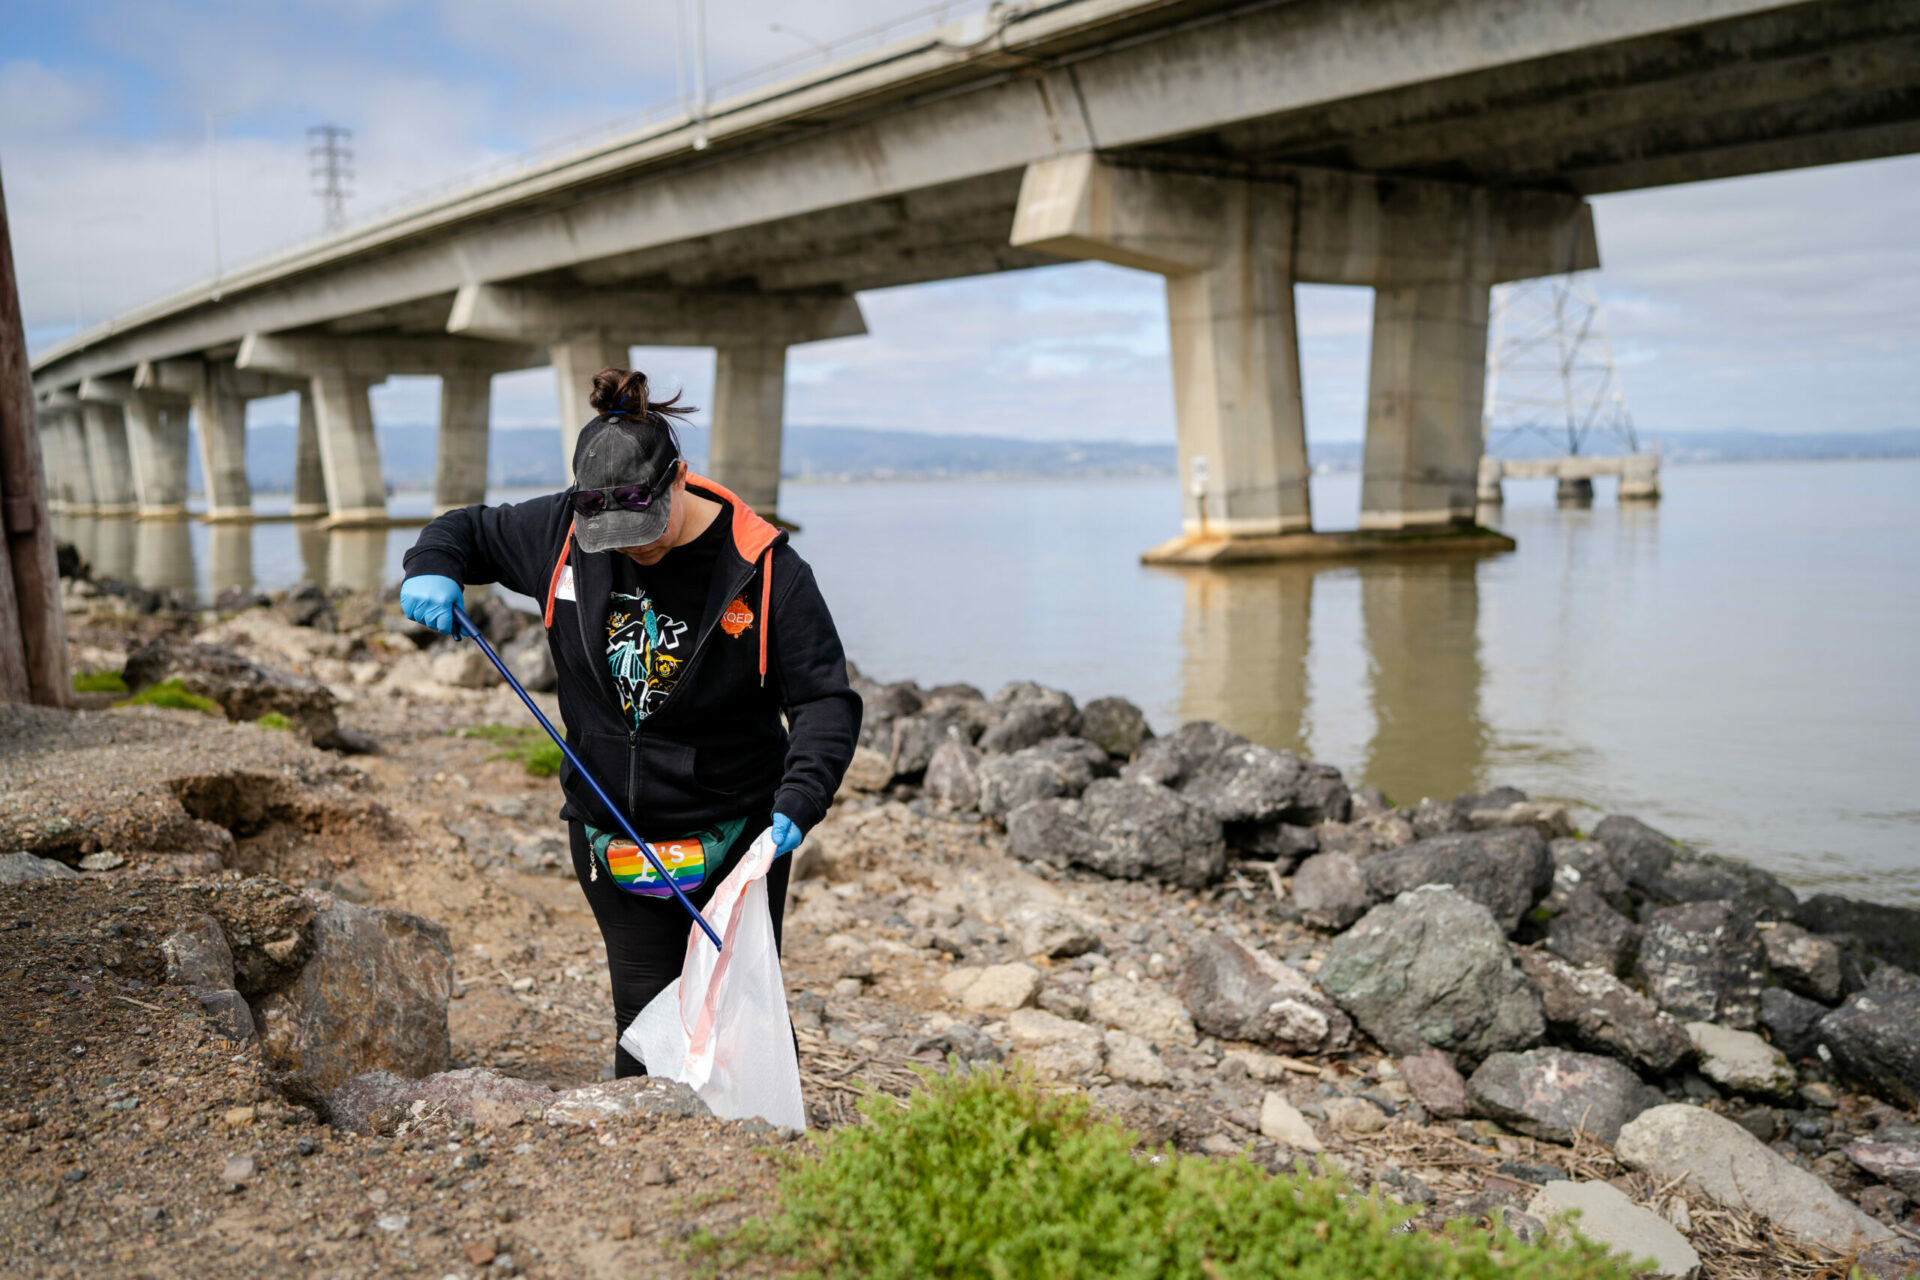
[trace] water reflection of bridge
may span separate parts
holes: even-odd
[[[183,519],[141,521],[54,515],[56,536],[75,545],[96,578],[129,581],[151,589],[175,591],[209,604],[226,591],[248,592],[282,584],[274,573],[256,571],[256,549],[264,528],[277,528],[294,540],[302,579],[324,585],[376,592],[388,583],[390,530],[383,528],[327,528],[315,522],[299,521],[270,526],[243,524],[205,524]],[[400,535],[410,542],[414,531],[405,528]]]
[[[1343,567],[1285,564],[1181,572],[1185,593],[1182,719],[1216,719],[1261,742],[1310,754],[1310,744],[1334,759],[1364,761],[1360,776],[1389,790],[1395,802],[1411,803],[1424,795],[1451,797],[1480,785],[1491,739],[1481,708],[1484,674],[1478,637],[1480,603],[1476,561],[1438,560],[1422,562],[1373,562]],[[1363,724],[1371,715],[1372,731],[1346,743],[1329,740]]]

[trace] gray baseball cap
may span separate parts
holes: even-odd
[[[589,422],[578,437],[574,455],[575,494],[601,490],[602,509],[586,515],[575,501],[575,533],[580,548],[588,553],[645,545],[663,536],[670,518],[671,487],[679,454],[671,430],[663,424],[637,422],[624,416],[600,416]],[[643,510],[627,510],[608,490],[631,486],[650,492],[650,500]]]

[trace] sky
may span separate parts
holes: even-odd
[[[581,135],[631,124],[680,95],[693,0],[192,0],[0,0],[0,158],[31,349],[214,273],[215,253],[227,267],[319,233],[322,207],[310,190],[306,129],[327,122],[353,128],[357,162],[349,218]],[[1597,198],[1602,268],[1594,282],[1630,409],[1641,431],[1864,431],[1920,424],[1920,156]],[[1160,278],[1102,264],[1071,265],[862,294],[869,335],[793,349],[789,362],[788,422],[1054,438],[1171,441],[1173,410]],[[782,58],[818,58],[817,45],[923,12],[920,0],[706,0],[707,70],[716,87]],[[1297,292],[1309,438],[1356,441],[1363,433],[1371,295],[1367,290],[1302,286]],[[501,427],[552,425],[557,410],[548,369],[498,378],[493,421]],[[704,405],[712,387],[708,351],[638,349],[635,364]],[[397,378],[374,392],[378,420],[402,425],[434,420],[437,381]],[[253,420],[279,420],[293,411],[286,400],[256,402]]]

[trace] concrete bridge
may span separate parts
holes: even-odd
[[[301,396],[296,510],[345,524],[382,521],[386,511],[367,388],[394,373],[442,377],[437,506],[481,500],[492,373],[551,362],[569,457],[591,374],[637,344],[715,347],[711,472],[764,511],[777,501],[787,347],[864,332],[858,291],[1082,259],[1111,261],[1165,276],[1188,538],[1258,540],[1311,529],[1293,283],[1364,285],[1376,289],[1361,525],[1394,532],[1471,523],[1476,499],[1489,294],[1493,283],[1599,265],[1588,195],[1920,150],[1920,8],[1904,0],[1604,0],[1042,0],[1007,6],[506,177],[337,234],[109,321],[46,352],[33,371],[56,496],[68,509],[160,516],[184,512],[188,407],[196,419],[211,521],[246,519],[245,401],[293,390]]]

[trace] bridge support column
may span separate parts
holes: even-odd
[[[557,384],[564,468],[571,481],[574,450],[580,431],[595,414],[589,403],[592,377],[605,367],[628,367],[631,349],[627,342],[604,333],[588,333],[570,336],[551,343],[550,353]]]
[[[166,404],[155,398],[136,394],[125,402],[133,478],[141,518],[176,518],[187,514],[189,422],[186,406]]]
[[[1293,289],[1299,191],[1288,184],[1180,173],[1117,172],[1088,154],[1032,166],[1023,183],[1012,236],[1014,245],[1154,271],[1166,277],[1185,537],[1195,541],[1274,536],[1312,528]]]
[[[708,474],[765,518],[775,517],[781,471],[786,359],[786,345],[781,341],[764,340],[717,346]]]
[[[238,392],[228,366],[210,364],[203,369],[193,396],[193,413],[207,501],[206,520],[214,523],[252,518],[251,489],[245,466],[245,400]]]
[[[488,475],[491,372],[477,369],[462,369],[442,374],[434,501],[434,514],[484,502]]]
[[[132,515],[137,509],[134,490],[125,416],[119,404],[105,401],[85,401],[81,410],[88,458],[93,479],[96,513],[103,515]]]
[[[290,514],[297,519],[319,518],[328,515],[329,507],[315,396],[310,386],[298,393],[295,462],[293,500]]]
[[[91,465],[86,448],[84,430],[76,407],[52,407],[43,414],[54,444],[54,452],[49,456],[56,461],[50,467],[50,477],[57,481],[67,514],[92,514],[95,504]]]
[[[377,439],[368,392],[376,379],[342,369],[316,371],[311,378],[330,525],[347,525],[386,522],[387,512]]]
[[[1455,280],[1383,286],[1376,289],[1359,528],[1363,530],[1391,530],[1473,524],[1481,444],[1490,281],[1480,274],[1464,272]]]

